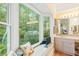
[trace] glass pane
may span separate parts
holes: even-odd
[[[7,51],[7,37],[6,26],[5,25],[1,25],[0,23],[0,56],[6,55]],[[0,22],[6,22],[7,14],[7,8],[6,4],[1,4],[0,2]]]
[[[7,37],[6,26],[4,25],[0,25],[0,56],[5,55],[6,55],[7,51]]]
[[[38,42],[39,40],[39,15],[37,14],[33,11],[27,7],[21,4],[20,5],[20,9],[19,7],[20,11],[20,16],[19,14],[20,18],[20,24],[18,25],[20,25],[19,29],[20,33],[20,45],[25,44],[29,41],[31,44],[34,44]]]
[[[62,19],[60,20],[60,24],[61,28],[60,26],[61,32],[61,34],[68,34],[69,28],[69,19]]]
[[[49,17],[44,17],[44,37],[46,37],[50,36],[50,22]]]
[[[6,22],[7,13],[7,9],[6,4],[1,4],[0,2],[0,22]]]

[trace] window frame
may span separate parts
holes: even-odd
[[[45,36],[46,26],[47,28],[46,24],[48,20],[49,26],[49,33],[48,33],[50,37],[50,17],[46,16],[44,16],[44,26],[43,24],[44,30],[44,34]],[[47,20],[47,18],[48,18],[48,19]],[[45,38],[45,37],[44,36],[44,38]]]
[[[7,4],[8,8],[7,9],[8,10],[8,13],[7,13],[8,15],[7,15],[8,17],[7,18],[8,19],[8,25],[10,26],[6,28],[8,29],[8,40],[7,41],[8,41],[7,47],[8,46],[8,54],[11,50],[16,50],[19,47],[19,35],[18,34],[19,34],[19,23],[18,22],[19,22],[18,16],[19,16],[19,4]],[[44,23],[43,21],[44,21],[44,16],[48,16],[48,15],[44,15],[32,6],[28,4],[22,4],[25,5],[27,7],[33,10],[34,11],[38,14],[40,15],[39,19],[41,20],[39,21],[39,42],[33,45],[32,45],[34,47],[40,44],[40,43],[44,39],[44,36],[43,35],[44,33],[43,33],[43,28],[44,26],[43,26],[43,23]],[[53,27],[52,27],[53,25],[52,25],[52,15],[49,15],[50,18],[50,22],[51,22],[50,26],[51,25],[50,28],[52,28],[50,29],[50,35],[51,35],[51,38],[53,33],[52,33],[53,31],[52,31],[53,30]],[[14,31],[15,33],[11,32]],[[14,10],[15,12],[12,11]],[[16,19],[16,21],[14,19]],[[15,31],[17,31],[16,33]],[[15,24],[15,25],[12,24]],[[14,26],[17,25],[17,26]],[[15,42],[15,45],[14,42]],[[14,8],[14,7],[16,7]],[[16,28],[16,27],[18,27]],[[41,35],[41,34],[43,34]],[[14,21],[13,21],[14,20]],[[42,27],[42,28],[41,27]],[[52,33],[52,34],[51,34]],[[13,36],[14,35],[14,36]],[[17,35],[17,36],[16,36]],[[16,40],[16,41],[15,40]],[[15,46],[16,45],[16,46]]]
[[[35,12],[39,15],[40,15],[39,20],[40,18],[39,23],[39,42],[33,45],[32,44],[33,47],[41,43],[40,42],[42,42],[44,38],[44,18],[45,16],[49,17],[50,22],[51,24],[50,25],[50,34],[51,39],[53,39],[52,35],[54,34],[52,33],[51,32],[53,32],[53,28],[52,30],[53,27],[51,27],[52,26],[54,25],[52,24],[51,22],[53,18],[52,19],[52,15],[44,14],[43,14],[40,12],[35,8],[31,5],[29,4],[22,4],[25,6],[29,8]],[[53,21],[53,23],[54,23],[54,22]]]
[[[21,5],[23,5],[27,8],[33,11],[30,11],[36,14],[38,14],[39,18],[38,19],[38,23],[39,21],[40,16],[39,13],[35,12],[35,10],[34,10],[27,5],[23,4]],[[37,30],[38,32],[38,38],[39,38],[39,29]],[[39,42],[36,43],[32,45],[35,45],[39,43]],[[30,18],[29,16],[28,18]],[[39,25],[39,23],[37,24]],[[29,12],[29,11],[28,10],[28,12]],[[39,27],[40,26],[38,26],[38,27]],[[19,29],[20,29],[20,28],[19,27]],[[20,40],[20,39],[19,38],[19,40]],[[19,43],[19,45],[20,45],[20,44]],[[39,40],[39,39],[38,39],[38,40]]]
[[[0,21],[0,25],[4,25],[6,27],[7,37],[7,53],[5,54],[8,54],[10,50],[10,26],[11,26],[9,22],[10,21],[8,17],[9,17],[8,13],[9,9],[8,8],[8,4],[5,3],[6,7],[7,14],[6,15],[6,22],[4,21]]]

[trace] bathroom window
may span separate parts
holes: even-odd
[[[5,25],[1,25],[0,23],[0,56],[5,55],[7,52],[7,39],[6,26]]]
[[[7,8],[6,4],[1,4],[0,2],[0,22],[6,22],[7,12],[6,10]]]
[[[0,4],[0,56],[6,55],[7,53],[7,25],[8,27],[7,20],[7,5],[5,4]]]
[[[50,21],[49,17],[46,17],[45,15],[44,20],[44,37],[46,37],[50,36]]]
[[[20,45],[26,44],[28,42],[32,43],[30,44],[34,44],[38,42],[39,42],[39,15],[35,12],[26,6],[22,4],[19,4],[20,13],[19,14],[19,20],[20,18],[19,23],[19,28],[20,40],[19,41]]]
[[[68,34],[69,30],[69,19],[60,19],[60,24],[61,34]]]

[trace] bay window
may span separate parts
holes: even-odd
[[[50,18],[46,16],[44,18],[44,35],[45,39],[46,37],[50,36]]]
[[[7,31],[8,33],[7,28],[8,25],[7,20],[7,5],[5,4],[0,4],[0,56],[6,55],[7,53]]]
[[[20,11],[19,16],[20,21],[19,19],[19,30],[20,40],[19,41],[20,45],[25,44],[28,42],[32,43],[30,44],[34,44],[38,42],[39,42],[39,15],[35,12],[31,10],[31,9],[27,7],[22,4],[20,4],[19,7]]]

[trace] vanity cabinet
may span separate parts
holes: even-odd
[[[74,55],[75,53],[75,41],[72,39],[64,39],[63,42],[63,52],[70,55]]]
[[[75,55],[78,56],[79,56],[79,40],[76,40],[75,45]]]
[[[70,55],[74,55],[75,53],[75,41],[72,39],[59,38],[55,38],[55,47],[56,51],[64,52],[66,54]]]
[[[58,51],[62,52],[63,50],[63,42],[62,44],[63,40],[62,40],[59,38],[60,39],[56,38],[55,39],[55,44],[54,44],[55,46],[55,50]]]

